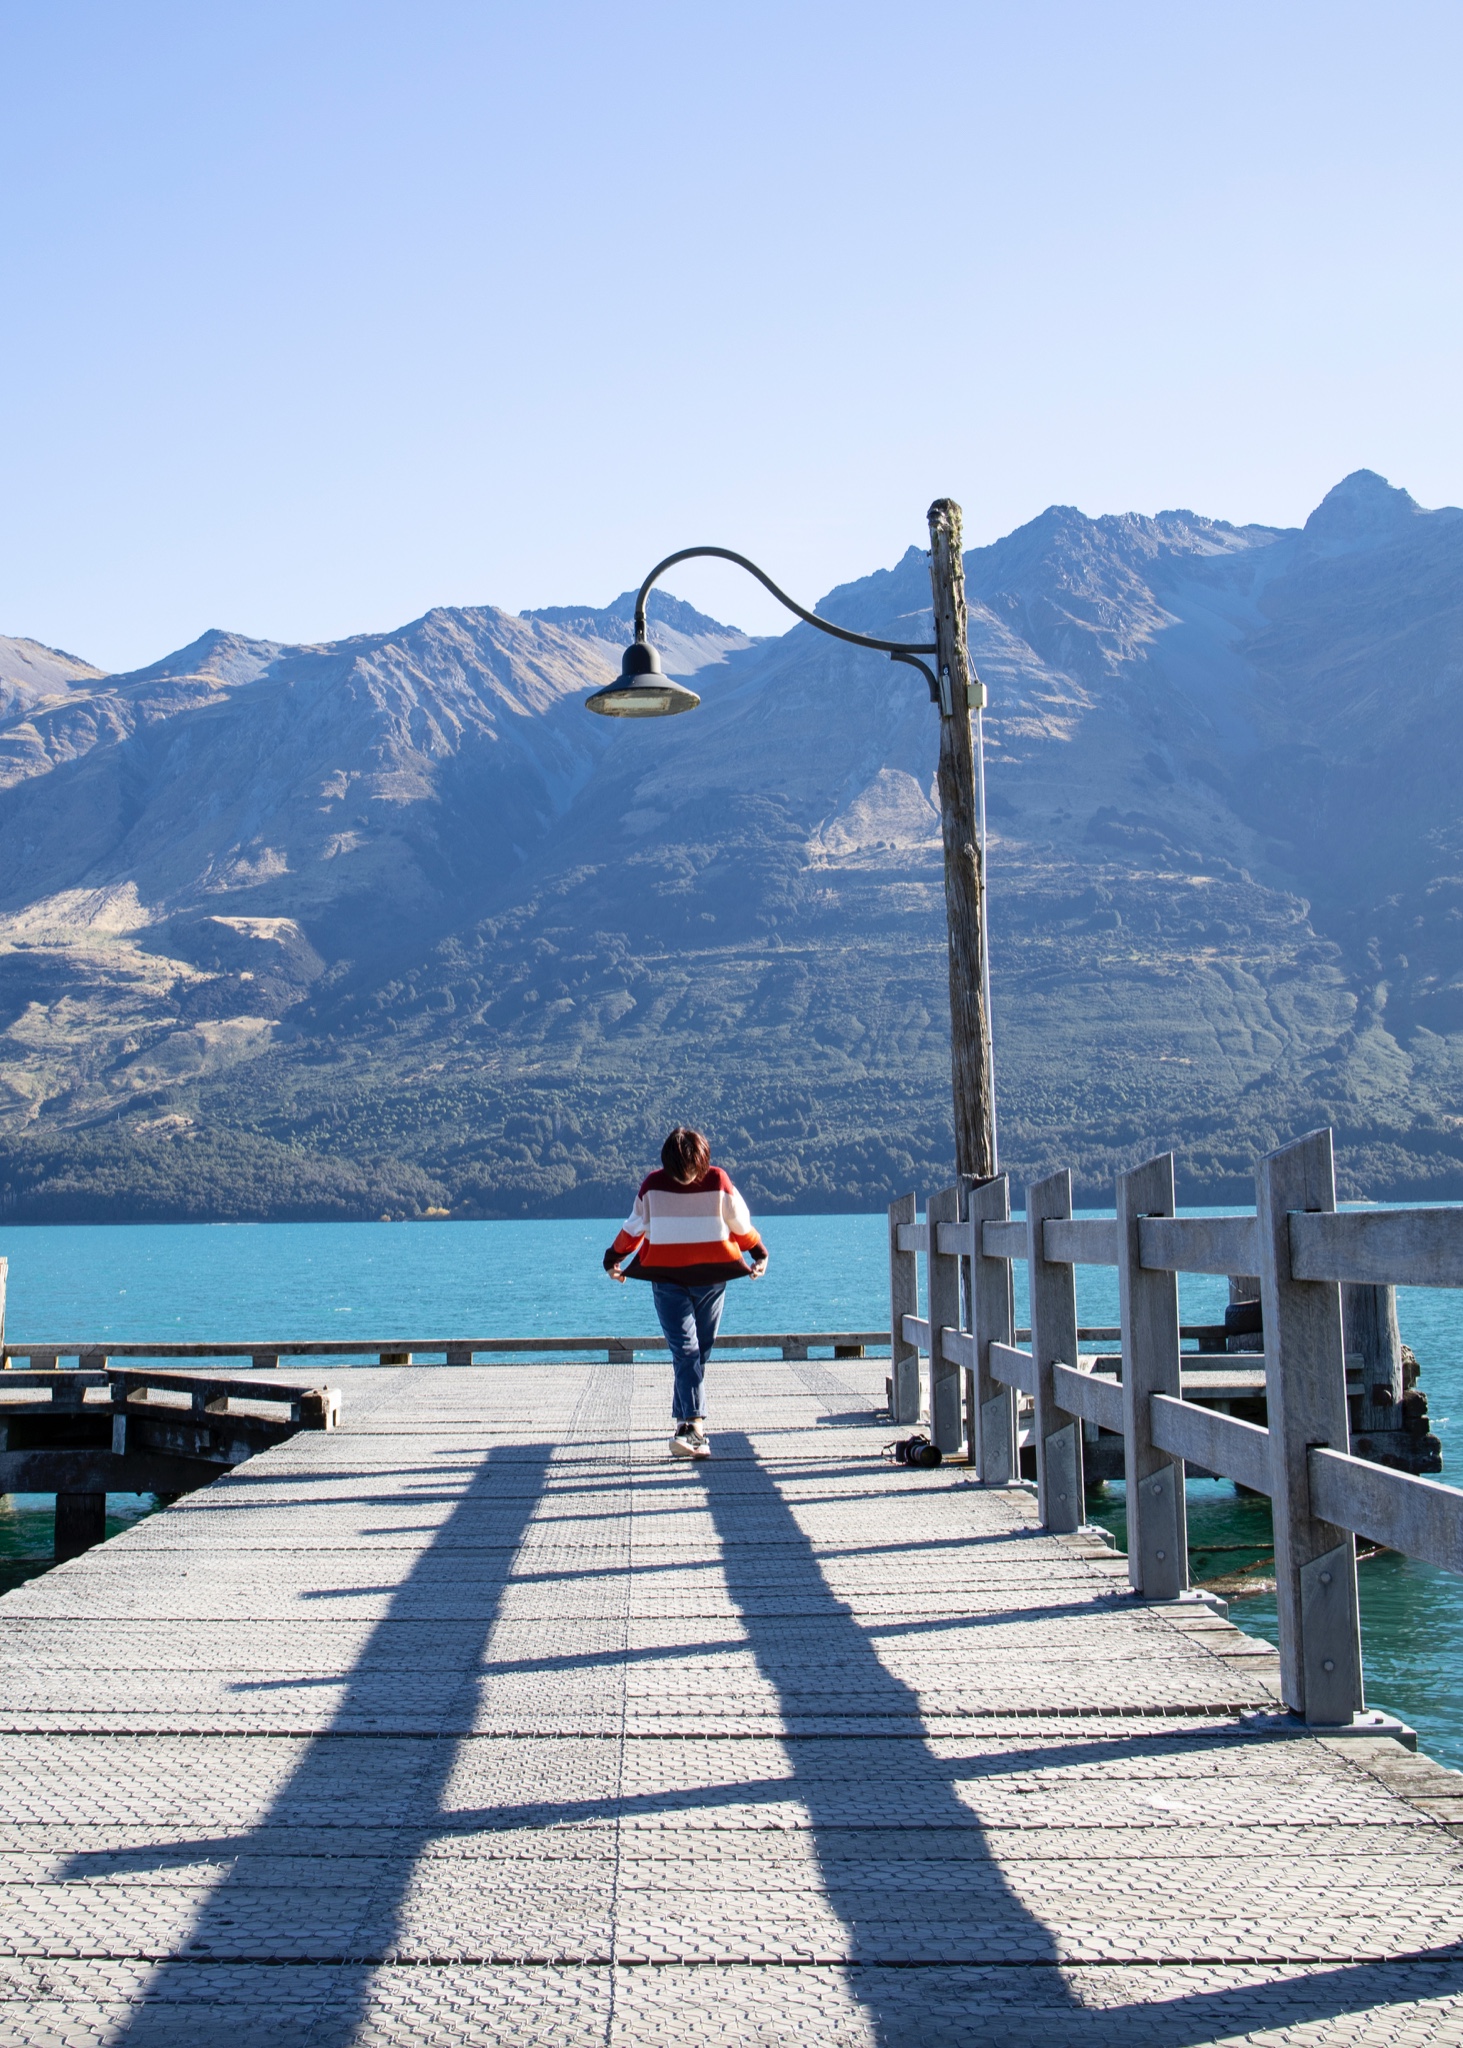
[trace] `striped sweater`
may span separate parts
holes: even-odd
[[[630,1214],[604,1258],[607,1268],[633,1251],[637,1255],[625,1271],[626,1278],[668,1281],[690,1286],[712,1285],[747,1273],[742,1252],[762,1255],[765,1249],[742,1197],[724,1171],[714,1166],[698,1181],[684,1185],[662,1169],[650,1174],[642,1184]]]

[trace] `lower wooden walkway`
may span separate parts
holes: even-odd
[[[665,1365],[347,1372],[340,1433],[299,1436],[200,1494],[0,1601],[0,2042],[342,2047],[346,2044],[980,2044],[1012,2048],[1181,2048],[1194,2042],[1463,2043],[1463,1782],[1386,1743],[1333,1743],[1251,1731],[1272,1701],[1264,1652],[1211,1616],[1140,1609],[1126,1594],[1121,1562],[1091,1541],[1040,1535],[1029,1496],[879,1465],[880,1364],[715,1367],[714,1462],[673,1466],[665,1455]]]

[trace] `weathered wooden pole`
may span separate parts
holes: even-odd
[[[1359,1356],[1362,1368],[1362,1395],[1359,1425],[1361,1432],[1395,1425],[1390,1412],[1402,1399],[1404,1391],[1400,1335],[1396,1313],[1395,1289],[1387,1286],[1342,1284],[1342,1307],[1345,1350],[1348,1356]]]
[[[952,500],[940,499],[929,507],[930,559],[940,698],[939,789],[943,840],[948,939],[956,1173],[985,1181],[997,1172],[991,1044],[983,940],[983,859],[977,820],[976,770],[970,711],[979,687],[969,659],[962,553],[962,513]]]

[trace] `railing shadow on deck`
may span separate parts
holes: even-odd
[[[192,1838],[119,1855],[103,1852],[75,1857],[63,1877],[75,1883],[123,1868],[161,1870],[223,1855],[237,1860],[207,1896],[183,1950],[160,1964],[141,2003],[114,2039],[114,2048],[178,2048],[181,2041],[246,2043],[255,2012],[228,2006],[226,1991],[210,2010],[187,2000],[203,1966],[247,1968],[273,1961],[296,1965],[280,1983],[280,2006],[288,2006],[294,1978],[303,1994],[299,2038],[314,2048],[349,2048],[366,2021],[372,1979],[394,1946],[411,1883],[427,1843],[457,1825],[442,1818],[443,1800],[484,1667],[484,1655],[521,1544],[543,1496],[555,1445],[517,1443],[490,1448],[430,1544],[395,1588],[389,1611],[374,1624],[345,1681],[346,1690],[330,1729],[302,1737],[304,1752],[289,1778],[248,1833],[204,1842]],[[470,1620],[434,1624],[457,1632],[456,1652],[436,1701],[424,1704],[421,1720],[443,1723],[436,1733],[367,1732],[361,1709],[379,1709],[395,1675],[401,1688],[420,1689],[420,1674],[390,1667],[391,1631],[399,1620],[422,1621],[421,1592],[439,1575],[457,1532],[491,1504],[502,1512],[490,1546],[504,1558],[496,1583],[484,1585],[482,1610]],[[320,1855],[320,1838],[304,1816],[327,1813],[325,1828],[392,1830],[391,1846],[372,1849],[360,1874],[342,1875],[341,1889],[359,1896],[342,1912],[337,1895],[331,1917],[342,1923],[338,1954],[322,1954],[323,1942],[302,1949],[283,1887],[263,1888],[256,1869],[258,1858]],[[260,1932],[260,1901],[278,1900],[280,1953],[270,1956]],[[410,1751],[410,1783],[405,1787],[382,1772],[392,1743]]]

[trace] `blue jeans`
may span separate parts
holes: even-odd
[[[674,1372],[673,1418],[679,1423],[704,1415],[702,1392],[704,1375],[719,1327],[726,1283],[689,1287],[667,1282],[654,1282],[651,1289],[657,1317],[671,1350]]]

